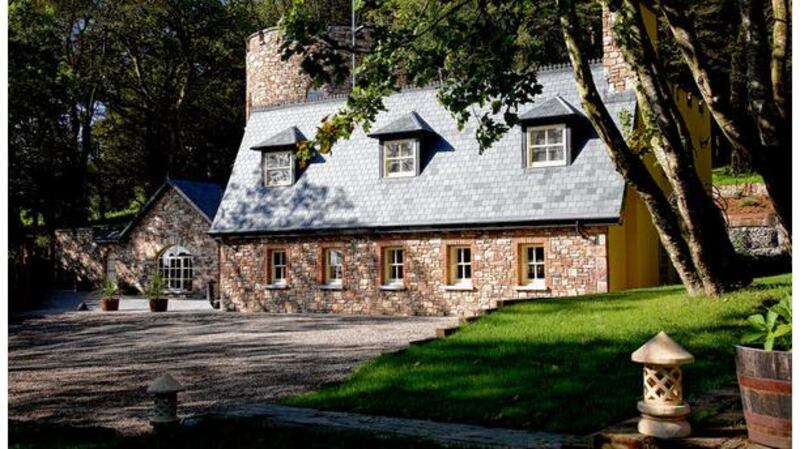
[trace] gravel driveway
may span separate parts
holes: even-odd
[[[71,313],[13,321],[9,328],[9,411],[11,419],[38,420],[78,425],[112,427],[129,434],[148,430],[147,415],[151,402],[145,391],[147,383],[162,372],[169,372],[187,388],[180,396],[181,415],[208,412],[219,412],[248,404],[261,403],[314,389],[325,383],[341,380],[356,366],[388,350],[399,349],[414,340],[433,336],[436,328],[454,324],[457,318],[435,318],[363,317],[328,315],[281,315],[208,312],[185,313],[160,314],[140,313]]]

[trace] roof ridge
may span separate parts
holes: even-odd
[[[261,106],[256,106],[251,108],[251,113],[268,111],[302,105],[311,104],[319,104],[329,102],[339,101],[347,98],[349,94],[343,93],[331,94],[316,98],[306,98],[281,102],[277,102]],[[409,92],[433,89],[439,87],[444,83],[441,81],[434,81],[423,86],[409,85],[402,86],[397,93]],[[539,66],[534,69],[539,73],[559,71],[571,67],[571,62],[562,62]],[[589,61],[589,65],[597,65],[601,62],[601,58],[596,58]]]

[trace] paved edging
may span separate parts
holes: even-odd
[[[268,404],[252,406],[225,413],[222,417],[243,418],[265,418],[278,427],[304,427],[322,431],[367,433],[381,437],[393,437],[428,441],[447,447],[480,448],[526,448],[549,449],[590,447],[587,439],[569,435],[544,432],[533,432],[500,428],[492,428],[474,425],[435,422],[423,420],[367,415]],[[188,426],[198,425],[205,417],[199,416],[185,419],[184,424]]]

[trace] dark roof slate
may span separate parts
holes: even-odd
[[[118,239],[125,238],[131,231],[144,217],[168,188],[173,188],[211,224],[221,202],[224,192],[223,186],[214,183],[171,178],[167,178],[166,180],[159,188],[149,199],[141,209],[125,227],[123,230],[115,235],[109,235],[106,240]]]
[[[477,122],[471,118],[460,131],[455,119],[439,102],[434,88],[404,90],[385,99],[386,110],[376,117],[374,129],[382,130],[399,120],[404,121],[412,111],[425,120],[437,135],[421,149],[420,175],[401,179],[380,178],[378,143],[357,127],[348,140],[338,142],[329,154],[321,155],[301,171],[292,186],[268,189],[263,183],[260,155],[248,149],[288,126],[295,126],[308,135],[313,134],[324,116],[333,114],[344,105],[344,100],[312,102],[252,112],[223,199],[210,230],[213,235],[260,233],[329,232],[345,229],[384,230],[439,227],[471,227],[487,225],[569,223],[577,221],[615,222],[619,220],[625,188],[624,180],[616,171],[600,139],[589,131],[574,137],[573,159],[568,166],[537,169],[524,169],[521,126],[515,126],[481,155],[475,136]],[[580,101],[571,68],[544,71],[538,74],[543,93],[535,100],[544,104],[558,95],[570,104],[579,105]],[[635,99],[629,93],[611,96],[605,93],[608,85],[601,65],[594,65],[593,73],[610,113],[620,127],[620,112],[635,112]]]
[[[519,116],[520,121],[532,121],[544,119],[551,119],[564,118],[572,116],[583,116],[582,112],[576,108],[566,100],[559,95],[555,96],[539,104],[534,104],[534,106]]]
[[[212,221],[221,202],[224,191],[224,187],[216,183],[193,181],[178,179],[167,180],[177,189],[207,217],[209,221]]]
[[[369,137],[380,138],[403,135],[422,134],[428,133],[435,134],[435,131],[431,128],[429,124],[422,119],[417,112],[413,111],[400,116],[393,121],[368,135]]]
[[[272,149],[281,149],[294,146],[303,141],[307,140],[301,131],[295,126],[291,126],[271,136],[262,142],[251,147],[252,150],[260,151],[264,151]]]

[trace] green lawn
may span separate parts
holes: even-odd
[[[761,176],[755,173],[739,174],[731,174],[728,167],[720,167],[712,170],[712,183],[717,186],[741,184],[763,183],[763,180]]]
[[[343,383],[330,385],[317,392],[287,399],[286,403],[292,405],[378,414],[572,433],[587,433],[638,414],[635,405],[641,394],[641,368],[630,361],[630,354],[660,330],[664,330],[696,356],[696,362],[685,369],[689,399],[699,392],[720,387],[735,380],[733,356],[746,317],[766,302],[775,301],[791,292],[791,274],[758,279],[750,288],[716,300],[687,297],[682,287],[672,286],[574,298],[535,301],[508,307],[466,326],[450,337],[377,358],[362,367]]]

